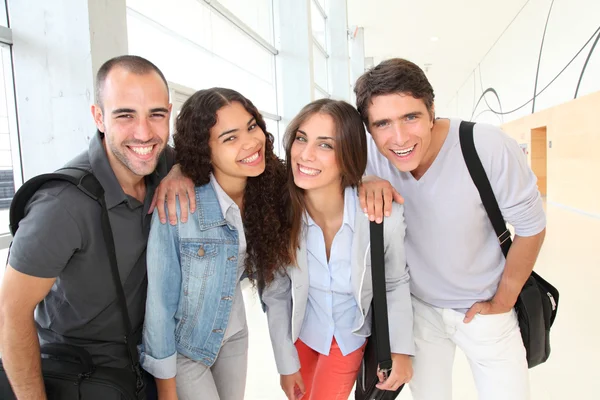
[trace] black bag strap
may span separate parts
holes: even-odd
[[[131,367],[136,376],[136,387],[138,392],[142,389],[144,382],[137,351],[137,347],[135,341],[129,339],[132,332],[132,326],[129,315],[126,298],[118,268],[113,234],[104,195],[99,200],[102,207],[102,230],[107,249],[112,272],[113,281],[116,288],[118,302],[120,306],[123,322],[125,329],[125,333],[123,338],[126,345]]]
[[[392,367],[389,333],[386,284],[385,279],[384,227],[382,223],[370,222],[370,242],[373,295],[373,333],[376,337],[376,341],[377,347],[376,351],[379,368],[383,370],[390,370]]]
[[[474,142],[473,130],[475,123],[466,121],[461,121],[459,131],[461,149],[467,168],[478,191],[484,207],[495,232],[498,238],[500,246],[505,257],[507,257],[512,241],[510,231],[508,230],[490,183],[476,150]]]
[[[18,228],[20,220],[25,216],[25,208],[29,200],[37,190],[46,183],[52,180],[66,181],[74,185],[81,191],[98,203],[102,209],[102,230],[108,254],[114,284],[125,330],[124,335],[124,342],[126,346],[131,367],[136,375],[136,386],[139,393],[144,383],[137,353],[137,347],[134,341],[129,340],[132,330],[126,299],[118,268],[113,233],[105,200],[103,187],[91,171],[80,168],[64,168],[58,170],[54,173],[44,174],[35,177],[26,182],[16,193],[11,204],[9,215],[11,233],[14,235]]]

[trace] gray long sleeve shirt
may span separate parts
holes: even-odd
[[[469,309],[474,302],[488,300],[494,296],[505,266],[505,260],[476,188],[468,172],[460,147],[458,131],[460,120],[452,119],[445,143],[428,171],[418,181],[409,173],[401,172],[378,151],[369,134],[368,141],[368,159],[367,174],[378,176],[389,181],[405,199],[405,217],[407,228],[405,244],[411,279],[411,293],[423,301],[440,308]],[[529,167],[525,156],[516,141],[493,125],[476,124],[474,130],[475,146],[490,182],[505,220],[514,227],[517,235],[526,237],[538,234],[545,228],[546,220],[542,202],[536,183],[537,179]]]

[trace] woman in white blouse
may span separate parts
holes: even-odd
[[[268,317],[271,338],[282,387],[288,399],[320,400],[347,399],[353,387],[371,329],[371,311],[372,289],[369,250],[369,220],[361,210],[356,190],[365,171],[367,160],[366,132],[358,112],[347,102],[322,99],[309,104],[291,121],[286,132],[285,145],[291,213],[291,253],[295,263],[279,273],[273,282],[265,288],[262,297]],[[384,226],[387,296],[393,368],[387,380],[379,384],[380,389],[395,390],[413,376],[410,356],[414,354],[412,309],[404,248],[405,225],[401,205],[395,204],[391,216],[386,218]]]

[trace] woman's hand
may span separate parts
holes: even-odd
[[[380,383],[375,386],[379,389],[382,390],[396,391],[401,385],[409,382],[413,374],[412,361],[410,356],[403,354],[393,354],[391,355],[392,359],[392,369],[390,375],[386,378],[382,372],[378,372]]]
[[[305,392],[305,388],[302,377],[299,371],[295,373],[290,375],[281,375],[280,379],[280,383],[283,390],[288,400],[298,400],[302,398]]]

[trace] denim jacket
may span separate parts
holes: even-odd
[[[158,379],[175,378],[177,353],[180,353],[209,367],[214,363],[219,352],[228,323],[238,278],[238,233],[233,227],[228,225],[223,215],[213,186],[209,183],[195,188],[197,209],[187,222],[174,225],[160,223],[157,212],[154,213],[147,250],[148,290],[141,359],[142,367]],[[180,215],[180,209],[177,203],[178,222]]]

